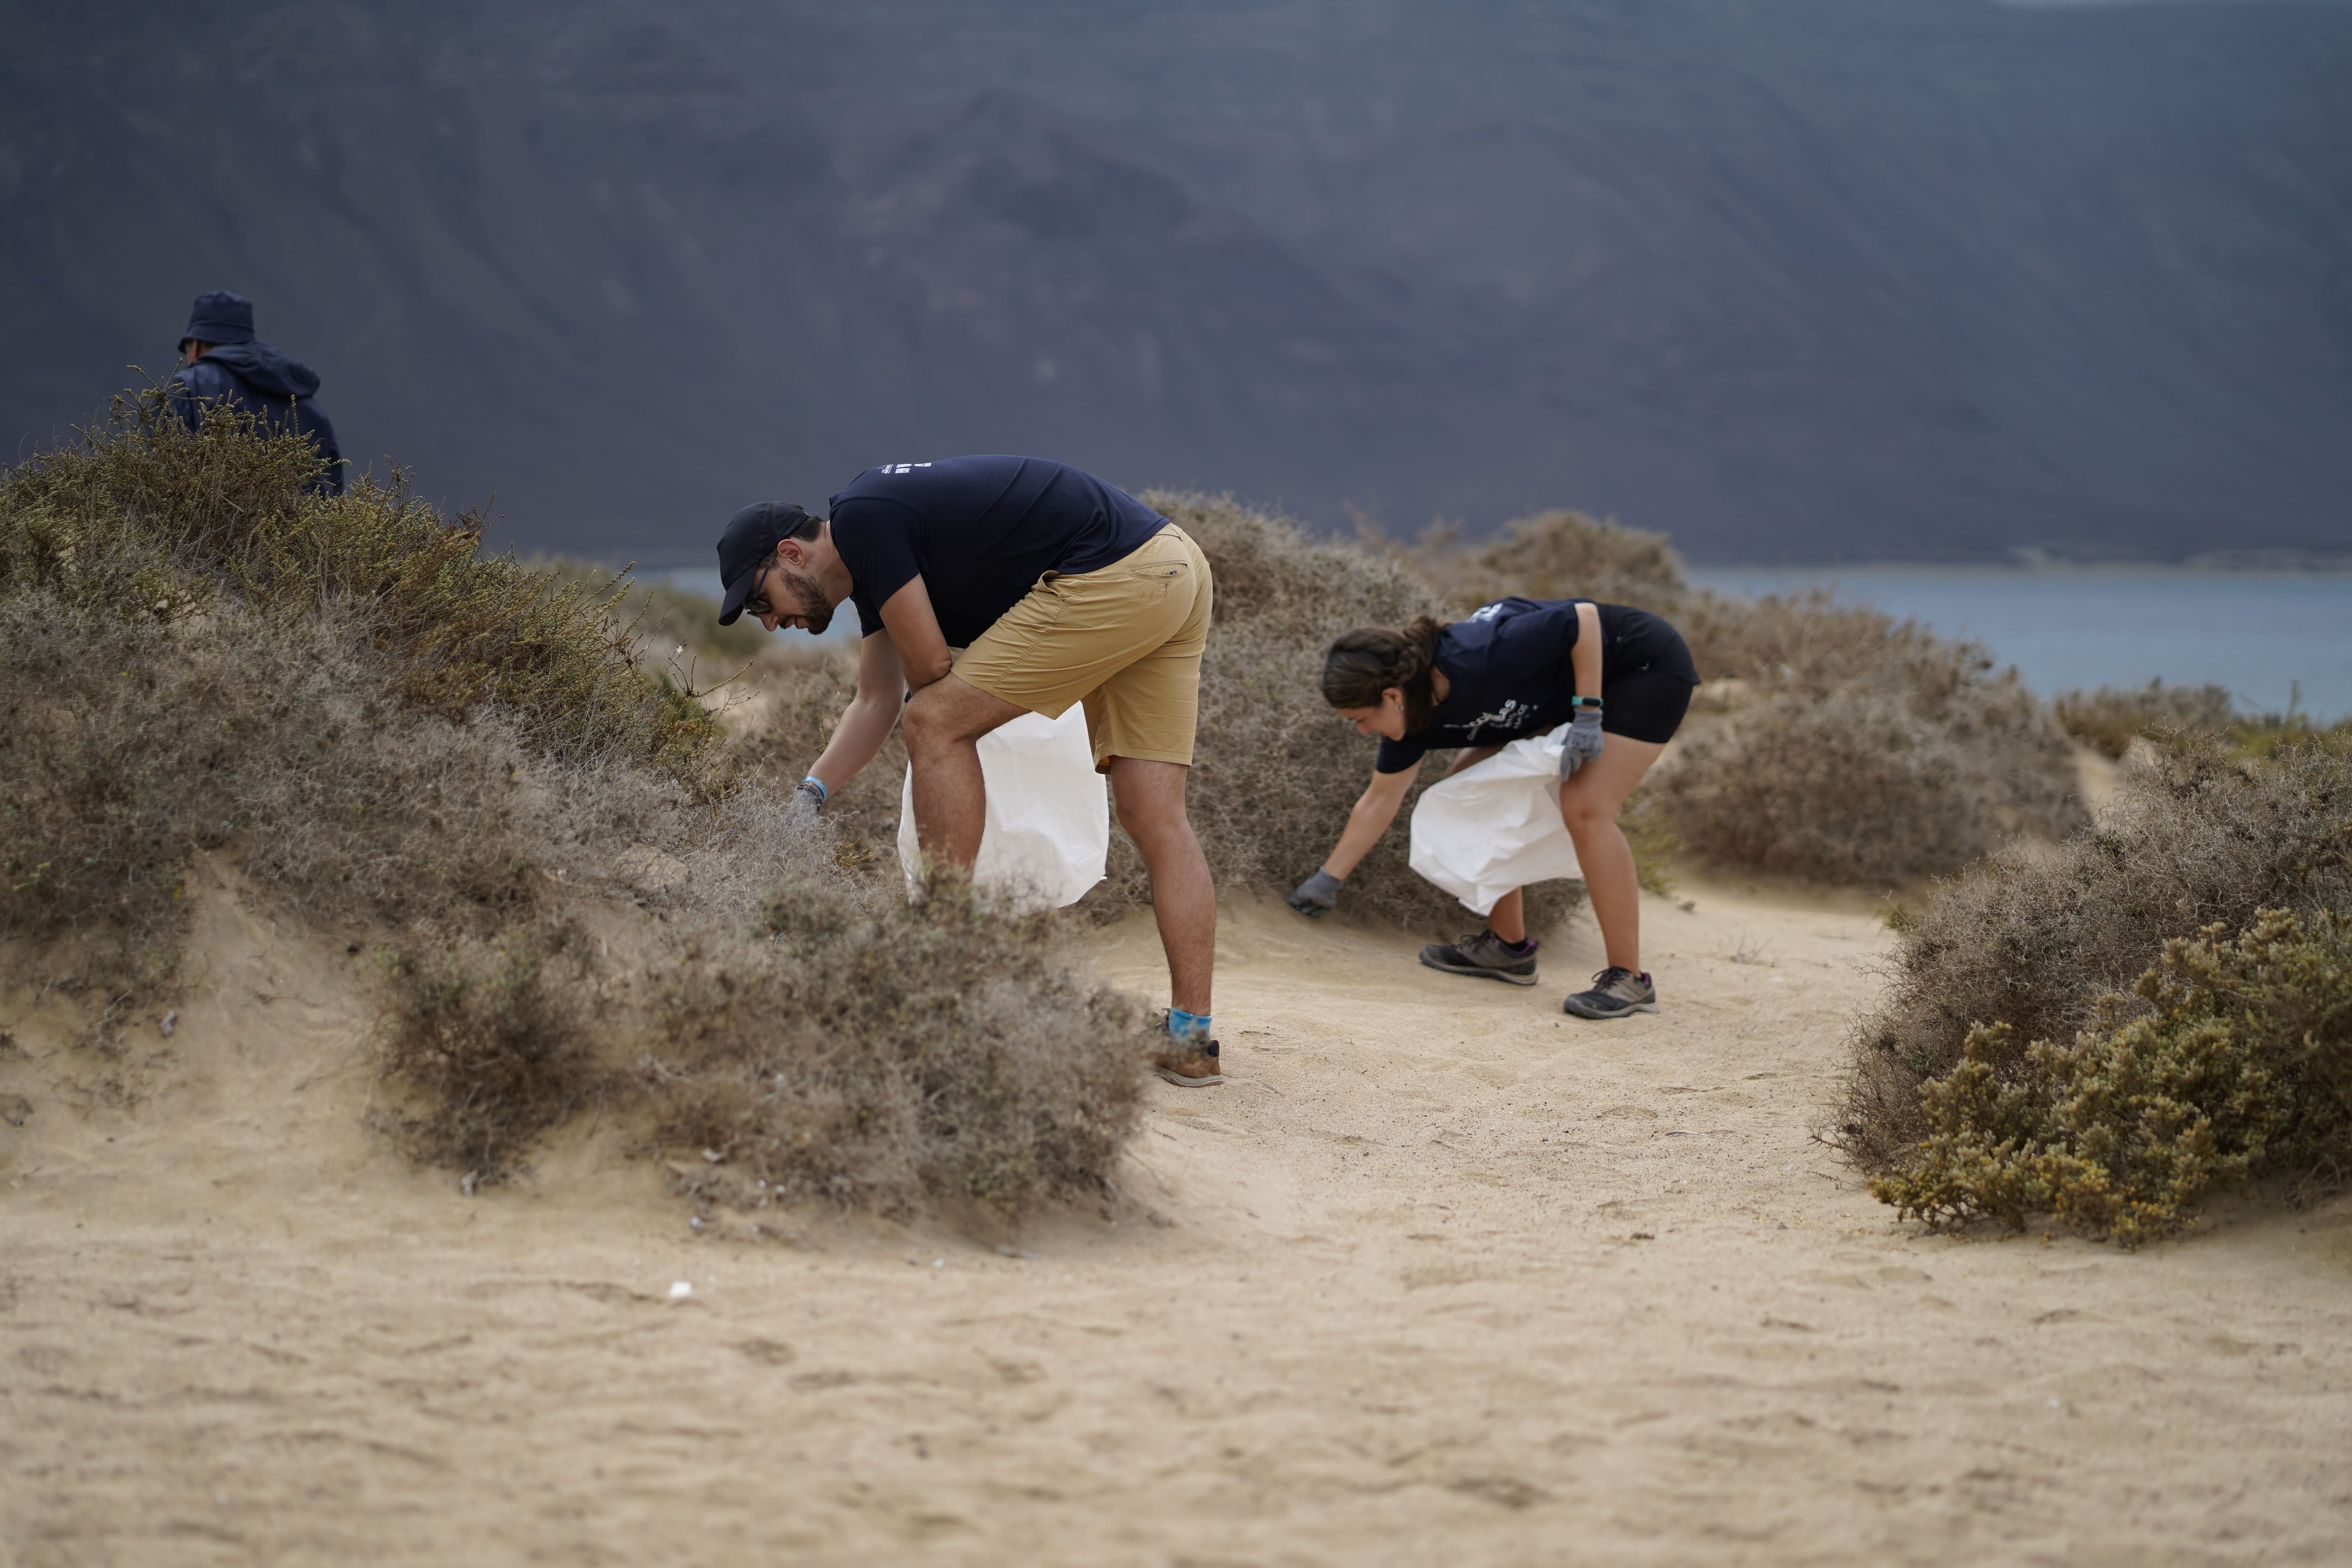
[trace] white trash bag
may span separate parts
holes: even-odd
[[[1580,866],[1561,815],[1559,799],[1560,758],[1568,725],[1510,743],[1495,755],[1430,787],[1419,796],[1411,822],[1410,868],[1483,917],[1511,889],[1543,880],[1581,878]]]
[[[1074,703],[1058,721],[1027,712],[982,737],[977,747],[987,793],[984,829],[974,868],[974,886],[1008,894],[1022,907],[1038,909],[1073,904],[1105,876],[1109,834],[1108,784],[1096,769],[1083,705]],[[918,885],[919,848],[910,766],[902,789],[897,847],[911,896]]]

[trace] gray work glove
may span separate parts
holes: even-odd
[[[1320,868],[1301,884],[1286,899],[1289,906],[1303,915],[1317,917],[1334,910],[1342,884],[1341,880]]]
[[[784,814],[787,824],[796,827],[809,826],[814,822],[825,799],[825,794],[822,787],[811,781],[805,780],[796,786],[785,805]]]
[[[1600,756],[1604,745],[1601,709],[1581,706],[1575,712],[1564,742],[1560,763],[1560,776],[1563,781],[1572,776],[1582,764]]]

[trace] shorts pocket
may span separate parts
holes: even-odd
[[[1129,591],[1155,605],[1164,603],[1172,592],[1176,582],[1189,579],[1191,572],[1190,563],[1182,561],[1163,561],[1141,564],[1129,568],[1124,574],[1125,582],[1131,585]]]

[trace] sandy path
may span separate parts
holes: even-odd
[[[1229,911],[1218,1012],[1237,1081],[1213,1092],[1156,1088],[1116,1222],[1075,1215],[1024,1237],[1024,1258],[943,1234],[812,1216],[789,1242],[697,1237],[649,1169],[584,1136],[543,1160],[535,1182],[472,1199],[407,1168],[359,1127],[371,1089],[342,949],[289,942],[215,897],[163,1093],[133,1112],[75,1101],[51,1013],[6,998],[0,1109],[21,1093],[33,1113],[0,1141],[0,1562],[42,1564],[323,1562],[1253,1563],[1659,1562],[2347,1562],[2352,1544],[2352,1205],[2287,1216],[2226,1208],[2196,1242],[2130,1256],[2071,1241],[1957,1242],[1906,1237],[1806,1134],[1882,939],[1863,915],[1700,889],[1696,914],[1651,902],[1651,944],[1671,1010],[1605,1027],[1562,1020],[1557,995],[1594,964],[1588,931],[1554,947],[1535,992],[1427,973],[1398,942],[1304,925],[1276,907]],[[1102,941],[1104,968],[1144,986],[1158,972],[1149,931],[1129,925]]]

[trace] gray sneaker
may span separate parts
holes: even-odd
[[[1566,996],[1562,1005],[1564,1013],[1587,1019],[1602,1020],[1626,1016],[1637,1012],[1658,1013],[1657,995],[1650,976],[1612,966],[1596,973],[1591,989]]]
[[[1523,949],[1516,951],[1490,931],[1483,931],[1450,944],[1430,944],[1420,950],[1420,962],[1426,966],[1452,973],[1496,979],[1512,984],[1532,985],[1537,983],[1536,952],[1540,943],[1529,941]]]

